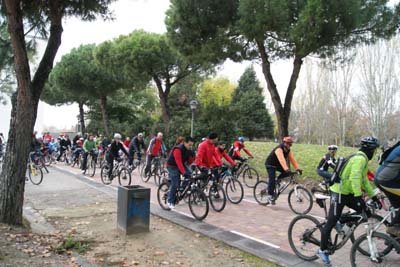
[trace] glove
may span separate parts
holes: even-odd
[[[302,176],[303,170],[302,169],[298,169],[296,170],[300,176],[301,174]]]
[[[373,196],[375,197],[372,197],[372,199],[377,210],[378,208],[378,210],[382,209],[382,204],[379,200],[377,196]]]
[[[192,175],[190,172],[186,171],[183,175],[185,179],[189,179],[193,176]]]

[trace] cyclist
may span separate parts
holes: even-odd
[[[218,135],[215,133],[210,133],[206,139],[205,141],[204,141],[199,144],[197,153],[195,161],[196,166],[201,170],[202,175],[207,175],[208,170],[213,168],[217,166],[215,160],[217,157],[215,149],[215,145],[217,144],[218,140]],[[215,170],[213,174],[217,179],[218,177],[218,170]]]
[[[373,137],[365,137],[361,139],[359,151],[352,157],[347,162],[340,174],[341,182],[333,184],[330,188],[331,194],[331,202],[326,224],[325,225],[321,232],[321,243],[320,248],[317,252],[317,256],[319,256],[326,266],[330,266],[329,252],[327,251],[329,239],[331,235],[331,230],[336,226],[344,208],[346,206],[360,213],[367,211],[365,203],[362,196],[364,190],[379,206],[380,204],[370,183],[367,177],[368,167],[368,163],[373,157],[377,147],[379,146],[378,140]],[[341,226],[339,223],[338,225],[339,229]]]
[[[83,149],[84,138],[82,137],[81,137],[76,141],[75,145],[75,149],[73,153],[72,162],[73,162],[78,158],[81,153],[82,153]]]
[[[253,158],[253,156],[249,150],[245,147],[244,142],[244,137],[238,137],[238,139],[234,142],[233,147],[233,153],[232,157],[234,160],[238,160],[242,162],[245,160],[241,157],[240,151],[243,149],[247,155],[251,158]]]
[[[130,148],[129,147],[131,141],[130,137],[127,136],[124,141],[123,143],[126,148]]]
[[[275,198],[274,194],[275,190],[276,178],[276,171],[280,172],[280,174],[277,178],[280,179],[290,176],[290,168],[288,163],[290,162],[298,173],[303,173],[294,157],[293,153],[290,149],[294,141],[292,137],[288,136],[283,138],[283,142],[272,150],[265,162],[265,165],[269,179],[268,184],[268,195],[267,200],[270,204],[275,205]]]
[[[328,146],[328,152],[321,160],[318,165],[317,170],[318,175],[324,178],[323,184],[328,185],[330,181],[332,175],[333,174],[328,171],[330,166],[333,169],[336,165],[336,160],[335,156],[337,152],[338,148],[336,145],[332,145]]]
[[[395,208],[400,208],[400,145],[399,145],[393,149],[378,169],[374,179],[375,183],[381,191],[383,191],[388,198],[391,204]],[[388,233],[395,236],[400,237],[400,212],[397,213],[391,222],[392,226],[388,227],[387,230]]]
[[[237,165],[235,161],[227,154],[225,150],[226,148],[226,142],[222,141],[219,141],[217,146],[215,148],[215,162],[217,167],[219,167],[223,165],[222,157],[223,158],[230,163],[231,166],[233,167]]]
[[[81,139],[79,138],[83,138],[82,137],[80,133],[77,133],[73,139],[72,141],[73,149],[75,149],[77,141]]]
[[[176,191],[180,184],[180,175],[183,175],[185,179],[190,179],[192,174],[190,170],[187,166],[193,163],[194,159],[193,156],[192,149],[194,142],[193,138],[187,136],[182,143],[177,145],[173,147],[167,161],[167,169],[169,177],[171,184],[167,203],[169,208],[172,210],[175,208],[176,196]]]
[[[163,133],[159,132],[156,137],[152,138],[150,142],[147,151],[145,174],[146,176],[150,174],[151,165],[152,159],[158,156],[165,155],[165,147],[163,143]]]
[[[129,163],[130,167],[133,163],[134,155],[136,153],[138,161],[141,162],[142,150],[145,150],[145,147],[143,135],[144,134],[140,133],[138,135],[133,138],[129,145]]]
[[[60,160],[62,156],[65,152],[67,150],[71,149],[72,143],[71,145],[71,140],[70,140],[68,135],[64,135],[66,136],[62,136],[60,142],[60,153],[57,159],[57,161],[61,161]]]
[[[87,159],[89,154],[91,154],[94,160],[95,159],[96,161],[97,155],[96,147],[96,143],[94,140],[94,136],[90,134],[87,140],[86,139],[83,145],[83,162],[81,167],[82,171],[83,174],[87,168]]]
[[[114,133],[114,140],[111,142],[110,149],[107,155],[106,154],[106,159],[109,165],[109,171],[108,176],[111,181],[113,179],[112,175],[113,169],[114,160],[120,161],[122,160],[119,155],[119,151],[121,150],[126,156],[130,156],[129,155],[123,144],[121,140],[122,136],[118,133]]]

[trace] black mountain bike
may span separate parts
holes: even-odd
[[[244,159],[243,161],[238,163],[238,165],[234,170],[233,168],[232,175],[238,180],[241,176],[243,180],[243,182],[247,187],[252,188],[259,182],[259,175],[257,171],[254,168],[250,167],[248,163],[249,159]]]
[[[233,204],[239,204],[242,200],[244,196],[244,191],[243,186],[239,180],[234,176],[232,174],[229,168],[225,166],[224,165],[221,169],[221,178],[220,183],[223,187],[225,191],[227,199]]]
[[[129,171],[125,166],[122,161],[120,161],[114,160],[113,168],[111,176],[111,180],[108,175],[110,168],[109,164],[106,162],[101,169],[101,173],[100,174],[103,184],[109,185],[115,177],[119,177],[118,178],[119,185],[124,186],[129,186],[131,183],[131,175]]]
[[[145,174],[145,165],[141,168],[140,173],[141,178],[143,182],[147,183],[153,175],[154,181],[157,186],[161,184],[162,181],[167,179],[168,175],[167,171],[164,167],[163,160],[159,157],[155,157],[152,159],[150,172],[151,173]]]
[[[313,203],[313,199],[311,194],[308,189],[299,184],[298,184],[297,180],[299,175],[297,172],[291,172],[290,176],[280,179],[276,178],[276,182],[274,198],[275,200],[279,198],[280,194],[284,192],[288,187],[293,185],[293,188],[289,191],[288,198],[288,203],[290,208],[294,213],[299,214],[307,214],[312,209]],[[256,201],[261,205],[269,205],[267,186],[268,188],[268,181],[259,181],[255,186],[253,191],[253,195]]]
[[[209,204],[208,199],[202,189],[199,185],[202,178],[201,176],[196,176],[186,181],[186,185],[181,184],[178,188],[176,192],[176,198],[175,205],[179,204],[179,202],[183,200],[187,200],[189,208],[192,214],[196,219],[201,221],[207,217],[209,210]],[[161,183],[158,188],[157,192],[157,196],[158,202],[161,208],[165,210],[170,210],[167,202],[170,189],[170,180],[166,180]]]

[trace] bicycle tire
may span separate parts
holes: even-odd
[[[364,233],[356,236],[355,234],[358,228],[364,229],[363,224],[364,223],[360,224],[359,224],[355,230],[352,233],[350,237],[351,242],[354,244],[357,239],[364,234],[365,234],[365,230],[361,232],[363,232]],[[372,215],[368,218],[368,222],[372,221],[370,220],[374,220],[377,222],[381,222],[383,219],[383,217],[377,214],[370,214]],[[359,252],[366,256],[369,256],[368,252],[360,248]],[[386,255],[392,250],[392,248],[388,247],[387,249],[382,252]],[[390,222],[384,221],[384,224],[382,225],[385,229],[381,229],[384,231],[385,231],[387,225],[388,227],[389,223]]]
[[[151,176],[152,175],[147,175],[146,177],[145,172],[145,168],[142,168],[140,174],[140,176],[143,182],[147,183],[149,180]]]
[[[297,248],[295,244],[295,240],[293,234],[293,229],[297,222],[304,219],[304,220],[308,220],[311,222],[312,228],[308,229],[309,228],[305,229],[301,236],[299,237],[302,244],[305,243],[304,239],[306,234],[309,235],[313,235],[317,230],[317,234],[321,235],[321,225],[319,221],[315,218],[309,215],[298,215],[293,219],[289,225],[288,232],[288,238],[290,246],[295,254],[300,258],[306,261],[313,261],[315,260],[319,257],[315,254],[320,245],[320,236],[316,239],[318,244],[314,244],[311,242],[306,242],[316,247],[311,249],[310,250],[310,256],[303,254],[300,249]]]
[[[123,167],[119,170],[118,175],[118,181],[120,186],[129,186],[131,183],[131,177],[130,173],[128,169],[124,167]]]
[[[96,172],[97,161],[92,158],[90,162],[90,166],[89,171],[90,169],[89,175],[90,177],[94,177],[94,176]]]
[[[39,167],[35,165],[29,166],[28,164],[28,174],[29,180],[30,180],[32,184],[37,185],[41,184],[43,180],[43,172],[40,167]],[[34,168],[37,173],[36,178],[32,175],[32,167]]]
[[[209,211],[209,203],[208,198],[203,191],[197,188],[196,188],[192,190],[191,191],[189,195],[189,201],[188,205],[192,215],[198,220],[200,221],[204,220],[207,216]],[[195,210],[196,207],[201,207],[199,206],[204,207],[204,211],[199,213],[198,214]]]
[[[247,187],[252,188],[256,187],[255,186],[259,181],[259,175],[257,171],[253,168],[252,167],[248,167],[243,171],[242,176],[243,181]]]
[[[233,204],[239,204],[243,199],[244,195],[244,191],[243,186],[240,181],[231,177],[232,178],[228,178],[228,182],[226,183],[225,184],[225,192],[228,200]]]
[[[302,186],[296,186],[298,193],[298,194],[303,196],[303,198],[298,198],[295,193],[295,188],[291,189],[288,195],[288,203],[291,210],[295,213],[300,215],[301,214],[306,214],[310,212],[313,206],[313,199],[312,195],[309,191],[309,190]],[[301,203],[305,203],[304,209],[299,209],[295,208],[294,203]],[[295,197],[294,198],[294,199],[291,198]],[[305,202],[303,202],[304,199]],[[308,203],[306,203],[307,200]]]
[[[109,168],[109,167],[106,163],[101,169],[100,174],[102,183],[106,185],[107,185],[111,184],[112,180],[111,181],[108,176]]]
[[[362,259],[367,260],[364,254],[359,251],[361,250],[365,250],[360,248],[362,242],[366,240],[368,244],[368,234],[364,234],[358,238],[352,246],[350,254],[350,262],[352,267],[358,266],[362,266],[356,264],[357,254],[359,252],[361,253]],[[400,244],[393,238],[386,234],[378,232],[373,232],[371,236],[371,239],[375,238],[374,237],[378,238],[383,241],[384,246],[390,247],[396,251],[398,253],[400,253]],[[382,254],[378,252],[379,261],[380,260],[384,260],[384,257],[388,255],[390,253]],[[381,266],[398,266],[398,261],[396,261],[391,265],[384,264]],[[369,252],[367,256],[367,257],[370,256]],[[363,267],[366,264],[362,264]],[[376,242],[374,245],[376,246]],[[382,263],[381,261],[378,263]]]
[[[214,211],[219,212],[223,211],[226,205],[226,196],[225,192],[223,188],[220,184],[215,183],[210,186],[209,189],[208,195],[211,206],[212,207]]]
[[[162,182],[164,183],[161,183],[157,190],[157,199],[160,206],[163,210],[170,210],[170,208],[168,206],[168,197],[170,186],[171,185],[167,182]]]
[[[267,189],[268,183],[264,181],[260,181],[254,186],[253,191],[253,196],[257,203],[261,205],[268,205],[269,203],[268,199],[267,198],[268,194]]]

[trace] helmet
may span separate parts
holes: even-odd
[[[244,142],[244,137],[240,136],[242,137],[238,137],[238,141],[240,142]]]
[[[79,140],[83,141],[85,139],[82,137],[80,137]]]
[[[139,132],[138,137],[143,137],[143,133],[140,133]]]
[[[338,150],[338,146],[336,145],[329,145],[328,148],[328,150],[334,150],[334,151]]]
[[[114,135],[114,139],[119,139],[120,140],[122,138],[120,134],[119,133],[115,133]]]
[[[361,148],[372,149],[377,149],[375,148],[379,147],[379,142],[377,138],[370,136],[366,137],[363,137],[360,142],[360,144]]]
[[[283,138],[283,142],[285,143],[289,143],[290,144],[294,143],[294,141],[292,137],[288,136],[287,136]]]

